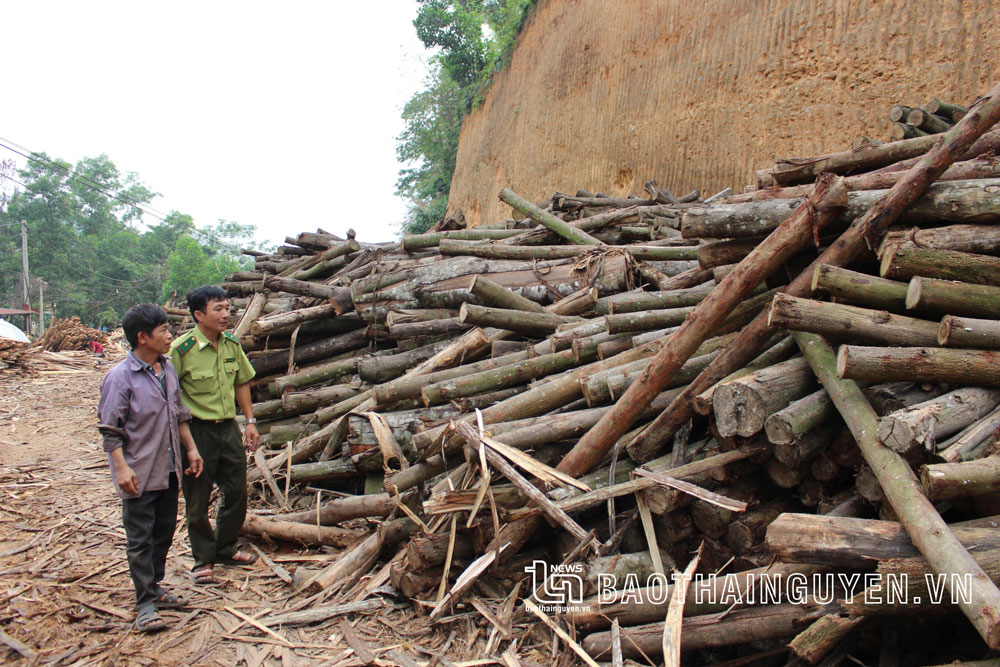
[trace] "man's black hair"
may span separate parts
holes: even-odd
[[[227,293],[222,287],[211,285],[198,287],[187,293],[186,299],[193,318],[196,310],[205,313],[208,302],[215,301],[226,300],[228,297]]]
[[[126,338],[133,350],[138,346],[138,333],[142,332],[152,336],[152,331],[169,320],[165,309],[150,303],[133,306],[124,314],[122,325]]]

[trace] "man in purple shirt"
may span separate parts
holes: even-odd
[[[179,493],[182,443],[187,455],[188,467],[183,473],[199,477],[204,465],[189,430],[190,411],[181,403],[177,374],[166,358],[172,338],[168,328],[166,311],[152,304],[142,304],[127,311],[123,319],[124,333],[132,349],[127,357],[108,372],[101,384],[98,427],[103,436],[103,448],[107,454],[116,491],[123,500],[123,521],[127,537],[126,554],[136,594],[137,628],[148,633],[166,628],[158,609],[182,607],[186,601],[162,588],[167,553],[175,531]]]

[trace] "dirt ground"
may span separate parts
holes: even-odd
[[[30,378],[0,372],[0,662],[12,664],[84,665],[324,665],[405,664],[405,656],[421,664],[496,664],[494,660],[481,660],[488,630],[479,626],[479,615],[457,614],[450,624],[431,626],[408,605],[386,595],[368,595],[374,610],[340,616],[317,624],[293,627],[267,623],[270,614],[350,601],[291,593],[292,588],[275,573],[330,560],[335,551],[256,543],[274,562],[274,569],[262,560],[247,568],[217,568],[215,586],[195,586],[187,576],[192,560],[182,520],[168,559],[165,586],[185,596],[190,604],[180,611],[163,610],[168,629],[152,636],[134,630],[134,595],[126,564],[120,502],[115,494],[95,426],[99,387],[105,368],[49,373]]]

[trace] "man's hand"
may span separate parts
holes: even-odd
[[[129,495],[139,495],[138,483],[138,479],[133,469],[123,462],[122,464],[116,467],[118,486],[123,492]]]
[[[246,424],[244,431],[244,441],[249,452],[253,452],[258,448],[259,442],[259,435],[256,424]]]
[[[203,470],[204,462],[195,446],[187,449],[186,453],[188,461],[188,466],[184,472],[187,475],[192,475],[196,478],[199,477]]]

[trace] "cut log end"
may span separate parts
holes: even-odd
[[[954,323],[954,316],[947,315],[942,318],[938,332],[938,344],[942,346],[947,346],[949,343],[949,339]]]
[[[893,245],[883,249],[879,271],[879,275],[882,277],[889,277],[895,260],[895,257],[899,247],[898,245]]]
[[[914,309],[919,305],[922,295],[922,279],[918,277],[911,278],[911,280],[907,289],[905,301],[905,305],[907,309]]]
[[[837,353],[837,361],[836,370],[839,378],[844,378],[849,361],[849,348],[845,345],[841,345]]]

